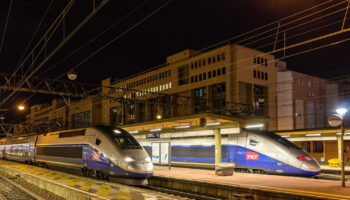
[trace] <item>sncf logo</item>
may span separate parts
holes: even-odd
[[[251,151],[246,151],[246,160],[259,160],[259,154]]]

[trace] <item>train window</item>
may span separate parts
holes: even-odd
[[[265,131],[263,131],[259,132],[261,131],[258,132],[262,134],[261,135],[268,137],[277,142],[290,149],[300,149],[299,147],[286,139],[281,137],[281,136],[275,134],[271,132]]]
[[[253,146],[256,146],[259,142],[255,140],[251,139],[250,140],[249,144]]]
[[[81,130],[77,130],[73,131],[61,132],[59,134],[59,138],[70,137],[80,136],[84,136],[85,134],[85,129]]]
[[[101,139],[100,141],[98,138],[95,140],[95,144],[98,145],[101,143]]]
[[[118,145],[119,146],[124,149],[131,148],[142,148],[140,145],[129,133],[122,129],[118,128],[112,128],[108,130],[107,130],[113,138],[114,140]],[[117,131],[118,133],[118,134],[116,133]]]

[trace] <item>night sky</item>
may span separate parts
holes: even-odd
[[[138,73],[164,63],[167,56],[188,48],[195,49],[202,49],[206,47],[287,16],[320,3],[320,0],[174,0],[159,12],[77,68],[79,76],[77,81],[98,84],[107,77],[122,78]],[[76,65],[92,52],[99,48],[104,44],[120,34],[166,2],[166,0],[152,0],[146,1],[132,0],[124,1],[110,0],[105,7],[60,50],[37,75],[41,77],[53,78],[60,76]],[[51,0],[14,0],[0,57],[0,72],[12,73],[16,67],[25,49]],[[345,75],[350,72],[349,43],[343,43],[317,51],[286,59],[289,69],[327,78]],[[86,15],[92,6],[92,0],[78,0],[66,19],[66,28],[68,32],[82,17]],[[68,1],[64,0],[55,0],[52,5],[34,41],[37,41]],[[2,38],[9,5],[11,0],[0,0],[0,35]],[[144,4],[141,8],[105,33],[102,37],[92,42],[92,38],[120,19],[140,4]],[[47,98],[35,95],[28,103],[28,105],[47,102]],[[91,41],[91,43],[68,59],[62,61],[63,58],[71,54],[74,50]],[[21,101],[29,95],[21,94],[16,96],[12,103]],[[53,69],[45,73],[41,73],[45,69]]]

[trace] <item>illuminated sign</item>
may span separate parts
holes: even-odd
[[[101,155],[102,154],[98,153],[95,149],[92,154],[92,160],[95,161],[101,161]]]
[[[246,160],[259,160],[259,154],[255,152],[250,151],[246,151]]]

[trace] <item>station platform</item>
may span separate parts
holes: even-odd
[[[169,166],[155,166],[154,176],[163,178],[185,180],[207,184],[222,185],[226,187],[230,186],[235,187],[245,188],[248,190],[256,189],[267,192],[272,191],[283,194],[292,194],[304,197],[319,197],[313,199],[350,199],[350,183],[348,182],[345,187],[341,187],[340,181],[336,181],[324,180],[301,177],[297,177],[276,175],[258,174],[240,173],[234,172],[233,176],[216,176],[214,170],[198,169],[173,167],[169,170]],[[312,199],[310,198],[300,198],[303,199]]]
[[[105,181],[79,176],[34,166],[10,161],[0,160],[0,171],[12,175],[19,175],[23,178],[28,175],[27,179],[35,185],[54,193],[66,199],[93,199],[97,200],[102,199],[142,200],[175,199],[183,199],[170,195],[168,196],[165,194],[143,189]],[[80,193],[77,196],[76,192]]]
[[[324,173],[329,173],[340,174],[341,168],[339,167],[330,167],[327,165],[321,165],[321,173],[326,172]],[[348,174],[346,175],[350,174],[350,166],[345,166],[345,174]]]

